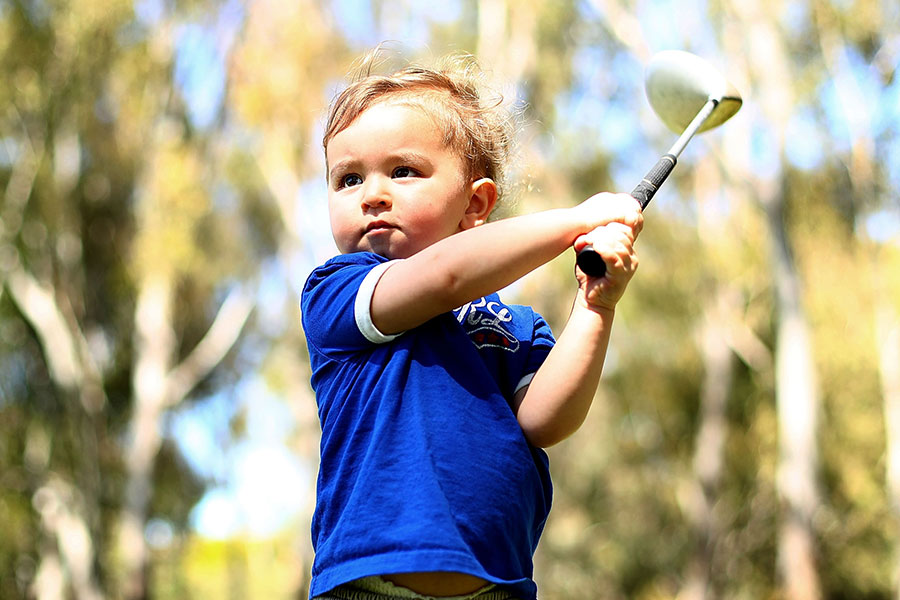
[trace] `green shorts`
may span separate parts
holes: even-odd
[[[471,593],[459,596],[443,597],[426,596],[404,587],[396,585],[380,576],[373,576],[360,579],[338,587],[323,595],[317,596],[312,600],[516,600],[515,596],[493,584],[489,584]]]

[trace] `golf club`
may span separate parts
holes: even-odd
[[[649,204],[655,193],[669,175],[676,164],[678,157],[694,135],[718,126],[730,118],[740,109],[742,102],[739,92],[707,61],[691,53],[675,50],[667,50],[655,54],[647,64],[645,79],[645,91],[652,108],[668,128],[680,135],[679,139],[645,176],[630,194],[641,204],[642,211]],[[577,264],[586,275],[602,278],[606,271],[606,264],[591,246],[587,246],[578,254]]]

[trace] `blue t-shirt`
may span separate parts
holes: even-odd
[[[336,256],[311,274],[302,293],[301,307],[322,431],[321,454],[312,536],[315,551],[310,598],[360,577],[406,572],[453,571],[471,574],[506,587],[525,600],[536,598],[532,558],[550,508],[552,490],[546,453],[528,444],[509,403],[518,388],[528,383],[553,346],[553,335],[543,318],[528,307],[503,304],[495,294],[446,313],[397,336],[384,336],[372,325],[368,307],[377,279],[389,265],[387,259],[368,252]]]

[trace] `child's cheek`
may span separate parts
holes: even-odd
[[[339,250],[346,253],[353,242],[351,233],[352,228],[346,220],[342,218],[339,212],[332,207],[330,211],[330,223],[333,238]]]

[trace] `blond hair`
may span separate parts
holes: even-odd
[[[433,119],[443,135],[443,143],[464,161],[467,180],[472,181],[485,177],[494,180],[501,197],[506,185],[506,170],[512,150],[516,115],[503,104],[503,96],[491,90],[484,82],[485,76],[474,57],[468,54],[457,54],[446,56],[433,68],[410,65],[386,75],[371,73],[379,63],[380,48],[365,56],[359,63],[349,85],[331,103],[323,139],[327,159],[327,145],[332,138],[346,128],[361,114],[373,105],[387,100],[400,102],[421,108]]]

